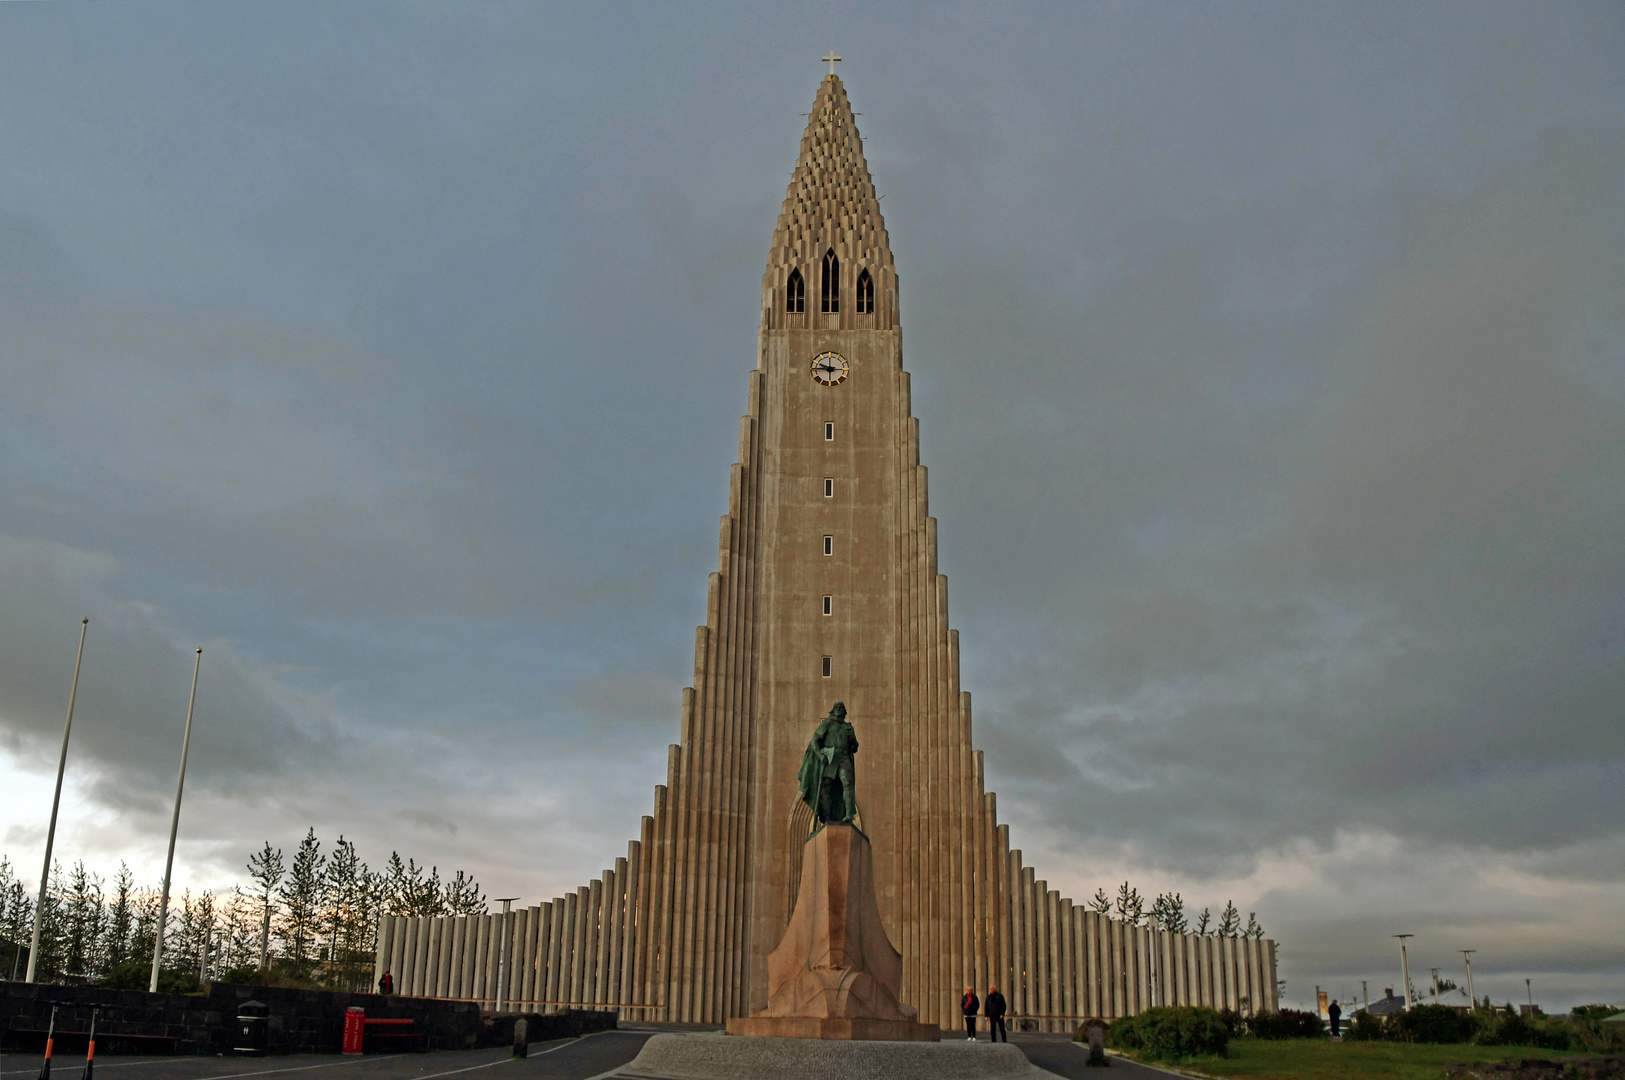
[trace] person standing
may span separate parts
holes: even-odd
[[[1002,1038],[1007,1044],[1008,1036],[1004,1019],[1007,1008],[1006,1000],[995,986],[990,986],[983,1011],[989,1020],[990,1028],[990,1040],[996,1042]]]
[[[1341,1009],[1334,998],[1330,1003],[1327,1012],[1332,1037],[1340,1040],[1340,1029]]]
[[[393,993],[393,979],[391,973],[386,970],[381,977],[379,981],[379,993],[382,995],[389,995]]]
[[[975,1041],[977,1017],[981,1004],[973,988],[967,988],[961,1002],[961,1008],[967,1032],[967,1041]]]

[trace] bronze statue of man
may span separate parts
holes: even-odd
[[[838,701],[818,725],[806,750],[798,777],[800,795],[812,810],[819,824],[852,824],[856,815],[854,757],[859,745],[852,724],[846,720],[847,713],[844,704]]]

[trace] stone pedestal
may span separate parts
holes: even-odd
[[[728,1034],[818,1039],[938,1041],[938,1026],[918,1022],[916,1009],[901,1002],[902,956],[892,945],[880,919],[875,894],[870,843],[863,833],[851,826],[827,825],[804,843],[799,891],[791,922],[768,960],[768,1007],[747,1017],[728,1020]]]

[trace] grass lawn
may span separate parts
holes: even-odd
[[[1439,1045],[1378,1042],[1335,1042],[1325,1039],[1266,1041],[1242,1037],[1229,1042],[1229,1058],[1204,1057],[1185,1059],[1171,1067],[1219,1077],[1308,1080],[1443,1080],[1445,1064],[1474,1061],[1495,1061],[1519,1058],[1552,1058],[1574,1056],[1570,1052],[1518,1047],[1481,1046],[1468,1044]]]

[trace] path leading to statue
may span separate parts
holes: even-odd
[[[1033,1065],[1069,1080],[1168,1080],[1177,1074],[1143,1065],[1113,1055],[1108,1070],[1086,1068],[1087,1047],[1082,1047],[1065,1034],[1016,1034],[1010,1041],[1024,1052]]]

